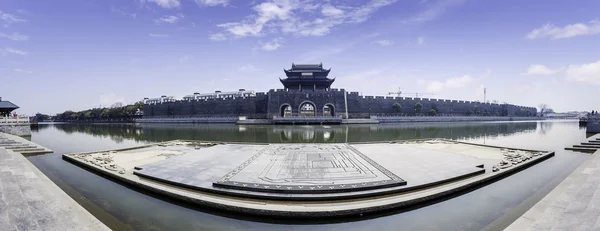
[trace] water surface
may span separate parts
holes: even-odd
[[[579,127],[577,121],[529,121],[519,122],[431,123],[334,126],[245,126],[214,124],[209,125],[131,124],[42,124],[32,131],[32,141],[54,150],[53,154],[28,157],[31,161],[71,196],[114,230],[362,230],[462,230],[501,229],[533,205],[577,167],[589,154],[564,151],[564,147],[579,143],[586,138],[585,130]],[[554,151],[556,156],[530,168],[494,183],[462,195],[424,207],[406,211],[396,211],[386,214],[358,219],[329,221],[315,220],[300,224],[296,222],[278,221],[233,216],[203,209],[189,208],[178,203],[142,193],[89,172],[61,159],[61,154],[121,148],[174,139],[271,143],[298,143],[357,142],[398,140],[418,138],[447,138],[485,144]]]

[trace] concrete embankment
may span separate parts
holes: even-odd
[[[65,193],[21,154],[5,147],[0,147],[0,230],[110,230]],[[5,143],[13,143],[18,145],[40,146],[23,139],[0,132],[0,138]]]
[[[373,117],[381,123],[393,123],[416,122],[456,122],[491,121],[523,121],[542,120],[545,118],[535,117],[510,117],[488,116],[437,116],[425,117],[418,116],[414,117]]]
[[[597,117],[588,119],[586,126],[586,132],[591,133],[600,133],[600,117],[596,116]]]
[[[378,117],[374,116],[369,119],[339,119],[339,121],[328,121],[324,119],[322,122],[328,122],[331,124],[341,123],[339,124],[367,124],[390,123],[425,122],[459,122],[494,121],[525,121],[542,120],[545,118],[535,117],[503,117],[481,116],[424,116],[402,117]],[[268,119],[249,119],[241,120],[236,117],[226,117],[204,118],[200,117],[180,118],[174,117],[172,118],[144,118],[135,120],[136,123],[235,123],[241,125],[265,125],[274,124],[285,118],[278,118],[278,120]],[[292,118],[286,119],[294,122],[289,122],[289,124],[305,124],[309,123],[314,124],[319,124],[318,117],[306,122],[307,118]]]
[[[9,134],[17,136],[31,136],[31,129],[29,124],[0,124],[0,132]]]

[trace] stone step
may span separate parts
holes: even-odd
[[[13,149],[11,150],[15,152],[30,151],[40,151],[45,149],[41,148],[33,147],[35,148],[23,148],[17,149]]]
[[[573,145],[573,147],[578,148],[600,148],[600,144],[598,145]]]
[[[566,150],[573,151],[584,152],[593,153],[597,151],[599,149],[593,148],[580,148],[572,147],[568,147],[564,149]]]
[[[54,151],[43,149],[42,150],[30,151],[22,151],[18,153],[22,153],[20,154],[27,156],[29,155],[33,155],[42,154],[52,153]]]
[[[600,143],[581,143],[581,145],[600,145]]]
[[[18,145],[14,146],[6,146],[2,148],[9,149],[13,149],[28,148],[36,148],[36,146],[22,145]]]

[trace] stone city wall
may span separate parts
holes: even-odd
[[[144,104],[144,118],[159,117],[231,117],[244,116],[248,118],[263,119],[280,116],[284,105],[291,106],[293,114],[298,114],[300,106],[304,103],[309,102],[315,106],[317,116],[323,115],[325,105],[333,105],[335,117],[345,115],[346,109],[346,103],[343,89],[337,89],[310,91],[303,91],[278,89],[263,93],[257,93],[256,97],[215,99],[195,101],[181,101],[158,104]],[[427,114],[431,109],[435,109],[437,115],[458,115],[463,116],[467,115],[504,116],[535,116],[537,112],[536,107],[525,107],[507,104],[495,104],[466,101],[439,99],[373,96],[362,96],[355,92],[348,92],[347,99],[349,118],[368,118],[372,116],[409,116],[415,114],[415,103],[420,102],[423,106],[420,114]],[[402,109],[398,112],[393,106],[396,102],[400,104]]]
[[[212,99],[196,101],[186,101],[168,102],[160,104],[148,104],[144,105],[144,118],[157,117],[183,117],[188,116],[211,117],[229,117],[246,116],[249,118],[266,118],[267,108],[267,97],[263,92],[254,97],[248,97]]]
[[[349,92],[347,97],[348,103],[348,112],[350,118],[367,118],[374,115],[392,116],[397,115],[408,115],[415,114],[415,104],[419,101],[422,105],[421,114],[426,114],[432,109],[436,109],[436,114],[441,115],[459,115],[463,116],[469,114],[475,115],[504,116],[531,116],[536,115],[537,108],[531,107],[521,107],[523,106],[484,103],[468,101],[439,99],[400,97],[366,96],[361,96],[356,92]],[[401,105],[400,111],[393,107],[396,102]]]

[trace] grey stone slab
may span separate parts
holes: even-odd
[[[137,175],[181,186],[202,190],[230,193],[240,193],[254,197],[285,198],[317,198],[302,190],[323,190],[321,198],[344,197],[359,197],[361,193],[345,189],[345,187],[382,185],[395,179],[410,179],[406,187],[392,184],[390,190],[397,192],[430,185],[480,173],[485,170],[476,166],[497,164],[498,160],[473,157],[439,150],[422,149],[383,143],[374,145],[366,144],[296,144],[250,145],[229,144],[188,151],[184,154],[141,166],[141,170],[133,171]],[[384,186],[368,188],[364,194],[385,192]],[[123,153],[143,152],[156,150],[156,146],[137,150],[131,150]],[[462,144],[452,144],[466,149],[478,146]],[[289,195],[290,191],[299,195]]]
[[[600,151],[595,153],[572,173],[548,195],[535,205],[530,211],[534,210],[547,204],[552,204],[534,217],[535,220],[532,225],[528,227],[531,230],[600,230]],[[525,217],[521,217],[517,221],[507,228],[507,230],[522,230],[522,222],[518,222]],[[553,197],[549,196],[559,194],[559,196]],[[529,216],[527,219],[533,218]]]
[[[445,152],[400,145],[381,146],[377,144],[356,144],[352,146],[361,152],[367,153],[371,159],[381,164],[382,166],[400,176],[407,181],[407,186],[413,186],[427,184],[474,173],[483,170],[477,165],[496,163],[497,161],[487,160]]]
[[[80,206],[34,166],[21,154],[0,147],[0,230],[107,230],[109,229]]]

